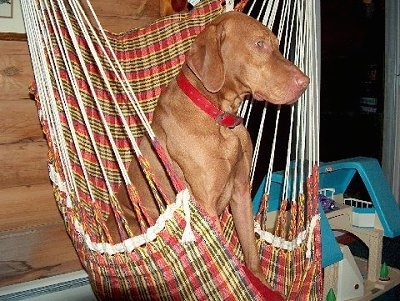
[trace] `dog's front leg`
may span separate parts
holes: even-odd
[[[237,179],[230,206],[235,226],[241,246],[243,251],[246,267],[262,281],[265,283],[264,277],[262,273],[259,256],[256,247],[256,243],[254,231],[254,218],[252,212],[249,182]]]
[[[272,287],[267,282],[261,267],[260,258],[257,249],[254,228],[254,219],[252,211],[249,177],[248,173],[249,171],[249,167],[248,160],[242,160],[242,162],[238,164],[238,168],[236,172],[235,182],[235,186],[230,206],[235,226],[244,255],[246,267],[271,291],[273,291]],[[284,296],[277,292],[273,292],[271,296],[273,296],[272,300],[284,300]]]
[[[241,151],[238,152],[237,163],[235,166],[234,176],[233,191],[230,206],[235,226],[244,255],[245,263],[248,269],[262,281],[265,283],[264,277],[262,273],[259,256],[256,248],[256,244],[254,228],[254,219],[252,211],[250,184],[250,173],[252,153],[252,145],[250,136],[244,128],[237,128],[237,137],[239,138]]]

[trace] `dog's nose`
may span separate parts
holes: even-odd
[[[295,81],[298,87],[301,87],[299,88],[304,89],[308,87],[310,81],[309,77],[303,74],[304,73],[300,73],[295,77]]]

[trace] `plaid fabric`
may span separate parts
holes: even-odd
[[[281,292],[286,296],[286,300],[303,301],[320,300],[323,291],[321,277],[322,273],[321,264],[321,247],[320,226],[318,221],[316,225],[308,235],[312,235],[311,254],[311,258],[307,258],[306,253],[308,248],[306,241],[299,246],[292,250],[287,250],[275,247],[262,240],[257,241],[263,269],[266,271],[266,279],[274,289]],[[289,213],[285,211],[287,205],[285,201],[282,202],[278,215],[275,235],[289,241],[291,241],[301,233],[311,222],[311,218],[317,214],[318,206],[318,202],[308,206],[309,210],[306,216],[304,210],[300,215],[297,208],[304,208],[305,199],[304,195],[300,195],[297,206],[293,206],[290,210],[290,219],[286,221],[286,217]],[[317,202],[313,197],[318,194],[318,167],[314,166],[312,175],[307,180],[307,203]],[[259,222],[265,217],[258,215]],[[285,228],[288,232],[282,230]],[[285,220],[284,224],[281,220]]]
[[[79,60],[71,35],[67,30],[65,23],[61,23],[60,32],[50,26],[50,30],[53,34],[52,42],[57,59],[59,73],[52,76],[61,80],[62,92],[66,95],[68,109],[73,117],[73,127],[77,133],[78,145],[74,143],[70,126],[67,121],[66,109],[59,99],[56,100],[68,149],[68,155],[73,165],[75,179],[80,191],[78,196],[90,205],[92,195],[98,207],[106,216],[109,212],[109,194],[104,179],[108,178],[115,191],[121,180],[120,170],[118,166],[97,107],[94,104],[89,83],[93,85],[107,124],[116,143],[123,161],[128,165],[133,156],[132,149],[118,113],[107,90],[107,85],[94,61],[87,40],[76,23],[74,16],[70,15],[79,48],[83,56],[83,62]],[[151,121],[153,111],[160,93],[177,73],[184,61],[186,52],[189,48],[194,38],[203,28],[205,24],[221,13],[223,10],[219,1],[203,1],[188,14],[174,15],[161,19],[146,27],[119,34],[107,33],[108,39],[139,102],[146,115],[147,119]],[[98,53],[101,64],[117,100],[134,136],[139,138],[143,132],[143,126],[129,102],[117,77],[106,59],[94,37],[91,33],[90,39]],[[68,51],[68,58],[71,63],[71,68],[62,60],[62,51],[58,46],[58,36],[64,42]],[[72,68],[78,91],[74,91],[67,69]],[[84,104],[84,109],[78,105],[76,95],[80,96]],[[79,151],[83,155],[85,166],[81,166],[78,155]],[[90,142],[88,127],[93,131],[94,143]],[[85,122],[85,117],[82,113],[83,109],[88,116],[89,126]],[[98,149],[100,157],[95,155],[94,144]],[[84,65],[89,71],[89,76],[85,75]],[[84,178],[83,170],[86,170],[88,179]],[[64,211],[65,202],[58,207]],[[97,235],[96,230],[91,235],[94,239]],[[105,175],[100,166],[100,162],[104,167]],[[85,211],[90,211],[90,208],[81,208]],[[55,90],[56,97],[61,91]],[[88,227],[89,233],[94,227]],[[61,15],[58,19],[63,22]]]
[[[98,297],[102,300],[264,300],[263,297],[254,285],[246,276],[241,262],[233,255],[232,247],[223,237],[216,234],[210,224],[213,224],[192,204],[192,222],[196,240],[194,242],[182,244],[180,240],[185,225],[183,212],[178,211],[173,220],[169,221],[165,229],[159,235],[156,240],[131,252],[123,252],[111,256],[91,251],[73,227],[69,229],[77,251],[83,263]]]
[[[60,78],[78,136],[79,146],[85,160],[85,167],[80,165],[64,106],[60,99],[56,99],[70,158],[73,165],[74,175],[79,191],[79,203],[74,195],[68,196],[55,186],[55,194],[59,208],[63,214],[66,226],[82,263],[89,275],[93,288],[100,300],[206,300],[262,300],[262,296],[255,286],[246,278],[241,262],[236,258],[233,243],[218,236],[211,227],[212,223],[200,209],[191,203],[192,228],[196,238],[196,242],[183,244],[179,241],[185,225],[183,212],[178,210],[174,219],[168,221],[166,227],[154,241],[136,249],[132,252],[121,252],[114,255],[108,255],[92,250],[76,227],[76,220],[84,227],[84,231],[93,242],[108,242],[101,228],[103,216],[108,214],[111,199],[104,183],[105,175],[111,180],[115,189],[120,181],[119,171],[101,120],[98,110],[94,105],[88,82],[93,82],[103,111],[107,113],[105,117],[113,135],[116,139],[123,159],[127,162],[132,159],[131,148],[106,88],[106,84],[99,75],[101,71],[94,65],[87,41],[78,27],[74,28],[79,47],[85,59],[84,64],[90,72],[88,80],[75,52],[72,40],[66,29],[61,27],[62,38],[68,47],[73,73],[77,78],[79,94],[82,98],[102,161],[107,173],[103,175],[99,167],[99,159],[94,154],[94,148],[88,140],[89,133],[76,98],[76,93],[71,86],[71,79],[67,73],[67,68],[60,57],[58,61],[60,73],[52,76]],[[194,38],[210,20],[222,13],[223,9],[219,1],[206,0],[186,15],[175,15],[164,18],[147,27],[120,34],[107,33],[108,38],[141,105],[149,120],[160,92],[177,73],[185,59],[185,54]],[[122,108],[123,114],[127,117],[133,133],[137,138],[142,135],[143,129],[121,88],[119,82],[108,63],[99,51],[101,63]],[[64,178],[57,145],[53,143],[48,130],[51,125],[44,119],[42,123],[51,149],[49,161]],[[57,46],[57,33],[54,29],[53,43],[56,53],[61,54],[61,50]],[[228,215],[226,231],[233,232],[233,225]],[[83,170],[88,171],[90,190],[84,176]],[[68,206],[68,198],[72,196],[72,206]],[[94,191],[94,201],[89,194],[89,190]],[[231,234],[233,242],[238,239]],[[95,43],[96,50],[101,48]],[[57,96],[61,91],[55,90]],[[41,99],[37,98],[39,107]]]
[[[81,261],[88,274],[96,295],[103,300],[263,300],[264,296],[255,284],[248,278],[242,264],[243,256],[230,214],[227,210],[221,219],[225,236],[218,235],[213,228],[213,222],[196,203],[190,203],[192,226],[196,242],[181,244],[180,239],[186,224],[183,209],[178,209],[155,240],[130,252],[121,252],[111,255],[91,249],[86,240],[106,244],[108,240],[103,230],[104,217],[111,212],[110,207],[115,200],[108,191],[104,179],[108,177],[114,190],[119,186],[121,175],[98,109],[94,104],[90,91],[92,83],[106,121],[116,142],[123,160],[127,165],[133,157],[130,145],[120,119],[109,94],[100,69],[94,64],[87,40],[71,15],[78,46],[83,55],[83,62],[77,57],[74,42],[63,23],[60,30],[50,27],[60,74],[53,74],[54,88],[57,80],[61,80],[62,90],[55,89],[55,100],[62,125],[62,130],[77,187],[77,195],[69,195],[57,186],[53,187],[58,206],[63,215],[66,227]],[[204,0],[188,14],[170,16],[159,20],[147,27],[120,34],[107,33],[112,47],[149,121],[159,95],[168,82],[178,73],[193,39],[209,22],[223,11],[219,0]],[[259,240],[260,253],[263,265],[267,272],[267,279],[274,288],[291,296],[289,300],[312,300],[319,294],[315,279],[318,266],[306,264],[304,246],[290,253],[272,247]],[[93,42],[101,64],[125,116],[135,137],[139,138],[143,133],[143,127],[129,103],[116,75],[105,58],[99,44]],[[42,124],[49,143],[49,161],[63,180],[68,178],[62,167],[59,146],[51,137],[48,129],[53,125],[47,120],[43,120]],[[57,47],[58,36],[66,43],[68,60],[72,66],[66,66],[62,58],[62,50]],[[68,117],[71,113],[78,141],[75,145]],[[65,93],[67,104],[63,104],[60,99],[60,93]],[[89,139],[89,128],[93,134],[94,146]],[[77,96],[82,98],[84,106],[78,105]],[[72,69],[75,79],[68,75],[68,68]],[[85,122],[83,111],[87,113],[89,126]],[[98,149],[101,157],[96,157],[94,144]],[[84,165],[82,167],[78,153],[82,154]],[[82,225],[84,234],[77,227],[77,223]],[[72,82],[76,82],[77,91],[73,90]],[[88,77],[81,65],[87,66]],[[125,218],[116,210],[117,218]],[[90,40],[95,41],[94,35],[90,35]],[[37,96],[39,108],[41,104]]]

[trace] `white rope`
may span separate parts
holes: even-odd
[[[108,58],[107,53],[97,37],[93,28],[90,24],[82,19],[85,15],[82,15],[83,10],[76,1],[72,0],[70,3],[78,23],[87,43],[92,56],[95,61],[105,85],[108,93],[109,93],[120,118],[122,120],[125,131],[130,140],[133,149],[137,155],[141,155],[141,152],[129,128],[129,126],[117,102],[115,94],[112,89],[104,68],[87,29],[89,29],[95,37],[97,42],[100,46],[102,52],[107,59],[110,66],[113,66],[111,60]],[[109,126],[104,115],[104,113],[96,94],[94,84],[89,79],[89,72],[85,66],[83,66],[85,76],[88,80],[89,87],[93,97],[94,102],[99,113],[103,126],[120,169],[125,182],[130,184],[130,180],[117,147]],[[112,191],[108,177],[103,164],[100,164],[109,192],[112,193]],[[78,47],[76,51],[80,60],[84,60]],[[95,148],[96,155],[101,162],[101,156],[96,146]],[[113,71],[118,75],[114,67]]]
[[[47,49],[48,53],[49,45],[46,30],[40,31],[39,22],[43,19],[43,15],[38,14],[44,10],[37,10],[33,1],[22,1],[21,6],[25,16],[30,16],[30,18],[24,18],[27,30],[27,34],[30,41],[33,41],[29,44],[32,60],[32,64],[35,74],[38,93],[46,99],[55,99],[54,92],[52,88],[52,83],[49,75],[47,61],[44,50]],[[67,206],[71,205],[70,197],[72,191],[77,192],[74,179],[71,172],[70,161],[65,147],[59,114],[54,113],[56,104],[52,102],[41,103],[41,115],[42,120],[48,122],[50,135],[55,145],[63,145],[58,149],[65,173],[66,181],[62,182],[59,176],[54,174],[54,167],[49,163],[50,176],[55,184],[63,191],[67,191]],[[59,84],[56,78],[57,84]]]
[[[312,77],[311,80],[311,88],[309,92],[310,98],[314,100],[312,103],[314,109],[314,113],[312,117],[312,121],[314,126],[313,131],[313,142],[312,148],[314,151],[313,159],[318,165],[320,161],[319,154],[319,135],[320,131],[319,127],[320,123],[320,81],[320,69],[319,60],[311,60],[315,55],[319,53],[317,27],[317,21],[318,19],[316,9],[317,4],[317,0],[313,0],[308,3],[309,8],[308,9],[309,15],[307,16],[311,23],[309,31],[309,36],[314,38],[308,39],[307,40],[309,44],[307,58],[312,62],[308,65],[312,66],[309,71]]]
[[[299,114],[298,113],[299,126],[299,146],[298,150],[299,152],[298,159],[300,163],[299,176],[300,174],[300,183],[304,183],[305,174],[304,170],[305,164],[305,157],[307,142],[308,137],[307,132],[308,123],[311,122],[310,117],[309,110],[310,104],[308,91],[305,92],[300,99]],[[299,14],[297,25],[300,29],[299,30],[300,34],[297,35],[298,43],[299,47],[296,48],[303,50],[306,46],[304,42],[305,36],[305,32],[304,25],[305,21],[301,22],[303,14],[300,8],[299,9],[300,13]],[[307,65],[304,61],[304,51],[297,50],[296,62],[305,72],[309,69]],[[313,166],[312,165],[312,158],[308,155],[309,163],[309,167]],[[299,193],[303,193],[303,187],[301,184],[299,188]],[[304,2],[299,1],[297,6],[301,6]],[[307,175],[311,175],[311,168],[309,169]]]
[[[282,200],[286,200],[290,198],[288,196],[289,190],[290,173],[291,167],[291,145],[293,137],[293,131],[294,117],[293,119],[294,113],[294,107],[291,107],[290,130],[289,128],[289,131],[287,153],[286,158],[286,162],[284,174],[283,189]],[[297,185],[295,183],[296,177],[296,173],[293,173],[294,178],[292,182],[293,185]],[[292,190],[292,194],[296,192]]]
[[[183,198],[182,202],[185,218],[186,225],[185,226],[183,234],[181,238],[181,241],[184,243],[196,241],[195,240],[194,234],[190,225],[191,218],[190,211],[190,207],[189,201],[190,203],[190,197],[186,197],[184,198]]]
[[[102,37],[106,43],[107,49],[112,54],[113,64],[107,54],[106,58],[108,59],[110,66],[115,73],[118,80],[121,82],[124,93],[126,93],[128,99],[138,115],[150,138],[154,140],[155,135],[147,118],[141,107],[137,98],[135,94],[117,57],[102,26],[96,15],[91,3],[87,0],[87,4],[95,20],[97,28],[100,30]],[[91,28],[93,33],[102,49],[102,50],[106,55],[107,53],[104,49],[97,36],[96,32],[91,25],[89,21],[86,21]],[[85,13],[82,8],[81,11],[82,15],[85,16]],[[130,138],[131,140],[135,140],[132,135]],[[125,129],[130,133],[129,127]],[[116,106],[118,110],[119,108],[118,102]],[[123,116],[122,112],[118,111],[121,113],[121,117]]]
[[[270,191],[272,180],[273,167],[275,155],[276,147],[277,140],[278,128],[280,117],[281,109],[280,111],[280,107],[277,111],[277,115],[275,121],[274,133],[271,150],[271,155],[269,163],[268,168],[266,179],[266,183],[265,192],[268,196],[270,193]]]
[[[314,239],[314,230],[317,225],[317,224],[320,219],[320,215],[318,214],[312,218],[310,223],[309,226],[310,228],[308,237],[306,254],[306,258],[311,258],[313,249],[312,247],[313,245],[312,243]]]
[[[68,126],[70,130],[75,149],[77,149],[76,154],[81,166],[84,166],[84,160],[80,146],[79,141],[71,115],[70,109],[64,90],[62,83],[58,76],[54,76],[61,103],[64,111]],[[75,92],[79,105],[81,111],[85,112],[80,93],[78,93],[77,80],[67,55],[63,39],[60,38],[61,34],[55,36],[63,61],[67,68],[68,75],[71,80],[71,84]],[[63,157],[63,163],[67,172],[71,175],[70,177],[74,178],[72,174],[72,166],[67,151],[66,139],[63,136],[62,128],[59,126],[60,130],[60,135],[57,141],[60,146],[59,150],[65,154]],[[45,22],[47,37],[47,56],[51,63],[51,68],[55,74],[60,74],[59,68],[56,62],[57,58],[55,56],[56,52],[51,42],[51,38],[49,35],[49,29]],[[58,125],[62,124],[59,118],[58,109],[55,102],[49,102],[51,106],[51,110],[53,115],[52,119],[57,121]],[[82,170],[84,177],[91,199],[94,200],[94,194],[90,184],[89,177],[85,168],[82,168]],[[60,33],[61,31],[57,19],[52,16],[52,14],[48,14],[50,23],[51,23],[52,27]],[[48,11],[54,11],[54,7],[53,3],[49,4],[48,2],[41,1],[44,9]],[[90,125],[87,121],[84,126],[87,126],[90,134]],[[91,135],[91,141],[94,141],[93,135]],[[77,182],[73,181],[75,188]],[[42,14],[43,20],[46,16]],[[50,99],[56,99],[54,96]],[[77,192],[77,197],[80,197]]]
[[[160,215],[155,224],[147,229],[145,233],[125,240],[120,243],[115,244],[105,243],[95,243],[86,232],[82,224],[75,220],[74,225],[77,231],[84,239],[87,246],[94,251],[111,255],[119,253],[130,252],[143,245],[156,239],[157,235],[164,229],[167,221],[173,219],[176,211],[183,206],[184,202],[190,202],[190,192],[186,189],[177,194],[176,201],[166,207],[166,210]],[[196,240],[193,234],[189,240],[183,242],[191,242]]]
[[[303,185],[300,183],[304,183],[303,170],[304,157],[302,147],[304,144],[304,140],[301,129],[302,127],[302,121],[306,121],[306,112],[304,109],[304,96],[302,95],[296,104],[297,119],[296,128],[295,156],[293,162],[292,172],[293,178],[291,182],[291,194],[290,199],[292,203],[297,202],[297,196],[303,193]],[[300,68],[304,70],[301,63],[302,61],[303,45],[301,42],[301,33],[303,32],[302,27],[298,26],[302,24],[295,23],[296,18],[294,16],[291,20],[291,28],[290,33],[292,34],[294,30],[294,25],[296,24],[298,29],[295,34],[296,43],[295,48],[295,56],[294,63]],[[291,131],[288,148],[292,145],[292,141],[294,117],[294,111],[292,107],[291,118]],[[289,173],[288,167],[291,163],[292,158],[288,155],[286,164],[287,169],[286,172]],[[298,7],[296,16],[298,20],[302,12]],[[288,179],[285,184],[289,186]],[[298,1],[292,5],[295,7]],[[291,35],[288,40],[291,41]]]
[[[85,107],[78,88],[77,79],[72,69],[71,63],[66,54],[66,46],[64,40],[60,38],[62,36],[58,19],[54,18],[55,10],[53,2],[41,1],[41,9],[37,9],[32,2],[22,0],[26,11],[25,16],[33,16],[26,19],[28,23],[36,16],[35,10],[44,13],[37,18],[30,35],[33,61],[37,78],[45,77],[46,81],[38,80],[38,92],[43,103],[45,119],[51,123],[49,127],[52,139],[58,148],[64,173],[70,175],[64,182],[51,164],[49,167],[51,180],[63,191],[71,196],[71,190],[66,189],[66,185],[73,183],[75,187],[74,195],[78,197],[75,180],[72,174],[72,168],[69,160],[67,148],[63,134],[60,117],[57,106],[54,102],[48,100],[57,99],[54,95],[51,81],[47,67],[47,61],[56,74],[61,74],[55,62],[55,51],[50,43],[49,30],[46,26],[44,11],[49,12],[49,21],[56,32],[55,37],[61,57],[66,67],[67,73],[85,124],[88,134],[109,193],[112,191],[101,156],[96,144],[94,136]],[[96,94],[94,85],[90,80],[89,72],[87,69],[66,9],[63,3],[59,3],[59,7],[80,65],[87,79],[87,83],[93,99],[93,104],[96,106],[113,151],[116,155],[121,171],[125,169],[109,127]],[[82,17],[83,11],[74,0],[69,3],[81,32],[84,36],[86,41],[100,72],[102,78],[111,95],[118,112],[122,119],[126,131],[137,154],[141,155],[140,151],[112,91],[111,87],[86,27],[95,35],[92,25],[86,26],[85,21]],[[73,142],[76,148],[76,152],[83,171],[86,184],[92,201],[95,200],[84,164],[78,140],[61,82],[56,75],[55,82],[65,114],[66,119],[71,132]],[[131,88],[125,76],[125,92],[131,97],[131,101],[135,107],[147,128],[146,129],[150,136],[154,138],[155,136]],[[184,201],[187,225],[185,229],[184,241],[191,241],[193,235],[190,228],[190,214],[187,201]],[[42,41],[42,36],[47,45],[37,45],[36,41]],[[130,182],[129,178],[125,170],[125,181]],[[67,198],[67,206],[70,207],[73,203]],[[40,28],[44,28],[39,34],[34,32]],[[99,38],[95,36],[97,43],[101,45]],[[121,67],[118,63],[119,71],[124,75]],[[119,76],[114,66],[113,71]],[[112,67],[111,61],[108,57],[108,61]],[[109,48],[112,49],[108,41],[107,41]],[[102,52],[106,52],[102,46]],[[122,83],[122,78],[118,78]],[[39,51],[45,49],[48,51]],[[116,57],[113,53],[116,62]]]
[[[292,6],[291,2],[285,0],[283,6],[284,6],[281,18],[280,26],[278,30],[278,37],[281,41],[284,32],[284,47],[283,54],[287,59],[290,53],[292,36],[294,29],[293,23],[295,13],[291,10]],[[291,163],[291,148],[293,137],[294,115],[294,106],[292,106],[291,109],[289,128],[289,133],[287,147],[287,151],[285,169],[284,174],[283,191],[282,200],[288,200]],[[296,173],[293,173],[294,179],[292,179],[292,184],[295,185]],[[292,189],[292,193],[296,193],[294,189]]]
[[[281,2],[281,13],[277,36],[280,41],[284,37],[283,46],[284,46],[283,53],[285,57],[289,56],[292,38],[296,40],[296,45],[294,49],[294,63],[307,74],[309,75],[311,82],[309,89],[300,98],[296,104],[296,118],[297,122],[296,129],[292,128],[293,121],[290,127],[286,160],[286,164],[284,181],[283,198],[286,198],[291,190],[291,200],[295,201],[297,197],[297,193],[302,195],[304,187],[298,183],[303,183],[305,175],[304,171],[304,164],[307,160],[309,167],[308,175],[311,175],[311,168],[313,164],[318,163],[315,147],[318,143],[315,140],[318,135],[316,128],[318,124],[318,112],[315,112],[315,102],[318,106],[318,99],[314,83],[318,77],[314,71],[316,69],[314,56],[317,52],[316,45],[316,39],[311,37],[315,37],[316,26],[315,25],[315,10],[310,10],[315,6],[311,3],[307,3],[308,7],[303,1],[290,1],[286,0]],[[271,157],[268,168],[265,193],[269,195],[270,185],[272,180],[273,164],[276,142],[276,131],[279,124],[279,113],[278,111],[272,146]],[[260,140],[260,136],[257,136],[253,160],[253,168],[257,163],[259,152]],[[277,11],[272,11],[272,5],[268,6],[269,11],[264,12],[264,17],[263,21],[268,23],[270,19],[266,17],[273,15]],[[296,136],[294,158],[291,157],[292,135]],[[294,121],[294,112],[292,107],[290,120]],[[310,25],[314,31],[314,35],[309,34]],[[262,9],[266,6],[265,2],[262,2]],[[293,166],[289,165],[292,159],[294,161]],[[308,153],[305,157],[306,145]],[[314,14],[310,17],[310,11]],[[250,175],[253,176],[254,172]]]
[[[193,6],[197,5],[201,0],[188,0],[188,4],[189,3]]]
[[[56,99],[53,88],[55,84],[59,93],[58,98],[65,114],[66,122],[71,132],[71,138],[77,150],[77,155],[91,199],[95,200],[80,148],[78,135],[74,128],[70,110],[61,80],[57,76],[49,77],[49,67],[54,70],[55,74],[59,74],[51,38],[55,39],[60,51],[60,55],[66,67],[68,76],[89,135],[89,140],[93,148],[108,190],[111,195],[112,189],[94,135],[83,101],[79,93],[78,83],[66,51],[66,45],[62,38],[59,20],[54,16],[56,0],[39,0],[40,5],[30,0],[20,0],[24,13],[34,70],[42,107],[43,119],[49,123],[50,134],[61,160],[64,180],[55,171],[54,166],[49,165],[51,180],[68,196],[79,197],[65,140],[57,105],[54,101],[46,101]],[[291,54],[292,39],[296,40],[294,51],[294,62],[311,77],[310,86],[301,98],[295,108],[291,108],[290,125],[284,182],[283,197],[287,197],[291,187],[291,200],[296,201],[296,192],[302,193],[303,187],[297,183],[304,183],[304,163],[307,157],[309,164],[309,175],[313,163],[319,160],[318,137],[319,128],[318,124],[319,100],[318,66],[315,65],[313,57],[317,51],[317,40],[310,38],[316,35],[315,14],[315,5],[312,1],[282,0],[281,10],[277,36],[284,48],[283,53],[286,58]],[[99,37],[78,0],[70,0],[69,4],[99,71],[134,151],[137,156],[142,154],[119,105],[99,56],[98,51],[109,65],[120,83],[122,89],[143,125],[151,140],[155,140],[155,135],[115,54],[90,2],[86,0],[87,6],[93,17],[96,28],[100,29]],[[183,242],[193,241],[195,237],[190,226],[190,197],[186,189],[178,193],[175,203],[167,206],[166,210],[159,218],[154,226],[149,228],[146,233],[126,240],[120,244],[112,245],[106,243],[96,244],[91,241],[82,225],[76,220],[75,225],[92,249],[112,254],[128,251],[153,239],[178,208],[182,207],[185,217],[186,226],[182,238]],[[128,175],[103,111],[95,90],[95,83],[90,81],[90,75],[85,65],[73,27],[69,19],[67,9],[63,1],[59,1],[59,6],[77,56],[88,82],[89,89],[109,140],[111,147],[121,171],[124,182],[130,186],[131,181]],[[275,23],[280,1],[271,1],[263,0],[258,16],[263,24],[271,28]],[[269,194],[270,190],[280,117],[280,108],[276,116],[271,153],[268,169],[265,193]],[[267,110],[265,105],[261,117],[261,124],[257,136],[250,177],[252,182],[259,156]],[[298,243],[303,242],[306,234],[300,234],[295,243],[283,241],[264,232],[260,232],[264,238],[275,244],[292,248]],[[247,115],[245,125],[248,125],[253,106],[250,100],[244,103],[240,109],[240,116]],[[290,147],[294,139],[296,147],[294,168],[290,168],[292,152]],[[59,33],[50,37],[46,22],[47,17],[53,29]],[[234,1],[228,0],[226,4],[226,10],[231,10]],[[293,126],[295,113],[297,119],[296,130]],[[72,206],[72,199],[67,199],[67,206]],[[253,1],[249,13],[254,9],[256,1]],[[301,172],[291,174],[292,170]],[[315,227],[315,222],[308,227]],[[192,4],[198,0],[191,0]]]
[[[314,230],[317,224],[320,219],[320,215],[318,214],[313,216],[311,220],[306,229],[299,233],[295,238],[291,240],[287,240],[281,237],[276,236],[269,232],[261,229],[261,225],[257,222],[255,222],[254,227],[254,231],[259,235],[260,239],[277,248],[289,251],[292,251],[304,244],[305,242],[307,243],[306,258],[311,258],[312,250],[312,241],[314,237]]]
[[[264,127],[267,109],[266,111],[266,104],[263,109],[262,116],[261,115],[260,125],[257,136],[256,143],[254,147],[254,152],[252,160],[250,175],[250,184],[252,184],[254,179],[255,172],[260,150],[261,142],[263,135],[264,131]]]
[[[92,13],[100,30],[108,48],[107,50],[111,53],[114,61],[112,61],[107,55],[105,56],[117,77],[117,78],[122,84],[125,93],[128,97],[131,103],[145,128],[147,133],[152,140],[155,140],[155,135],[143,111],[135,94],[132,89],[126,76],[114,52],[104,31],[101,26],[89,1],[87,1],[88,6]],[[186,224],[181,242],[189,242],[194,240],[194,235],[191,228],[190,222],[191,218],[190,219],[189,198],[183,202]],[[131,132],[127,121],[122,112],[114,94],[111,92],[113,102],[122,121],[125,129],[137,155],[141,155],[140,150]],[[86,22],[94,35],[104,54],[107,53],[104,48],[88,20],[86,18]],[[123,175],[125,182],[130,184],[132,182],[122,166],[123,170]],[[122,165],[122,160],[119,155],[117,148],[114,143],[113,149],[116,154],[116,157],[120,159],[119,165]],[[104,74],[106,81],[107,88],[111,90],[110,84]],[[102,73],[104,72],[99,60],[98,64]],[[81,8],[81,15],[85,16],[84,12]],[[89,35],[86,39],[90,40]],[[97,62],[98,58],[99,57],[95,57]],[[118,76],[122,74],[122,78]],[[97,53],[94,50],[94,55]],[[115,63],[115,66],[112,64]],[[90,46],[94,46],[89,44]]]
[[[225,10],[226,12],[233,11],[234,9],[234,4],[235,6],[234,0],[226,0],[225,3]]]

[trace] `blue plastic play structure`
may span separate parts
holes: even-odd
[[[381,168],[377,160],[372,158],[359,157],[320,164],[320,188],[333,188],[336,194],[344,194],[357,172],[363,182],[372,202],[375,211],[383,228],[384,236],[393,238],[400,235],[400,209],[393,195]],[[326,267],[343,259],[343,255],[332,231],[325,213],[320,206],[321,224],[322,250],[322,266]],[[283,183],[283,172],[277,172],[272,175],[272,180],[269,199],[269,213],[278,210],[281,199]],[[264,178],[253,200],[253,210],[255,215],[260,205],[264,191],[266,179]]]
[[[360,157],[350,159],[337,161],[325,164],[321,164],[320,169],[320,188],[327,187],[333,187],[338,194],[345,192],[357,171],[363,182],[372,202],[384,230],[384,236],[393,238],[400,235],[400,209],[398,206],[380,166],[376,159]]]

